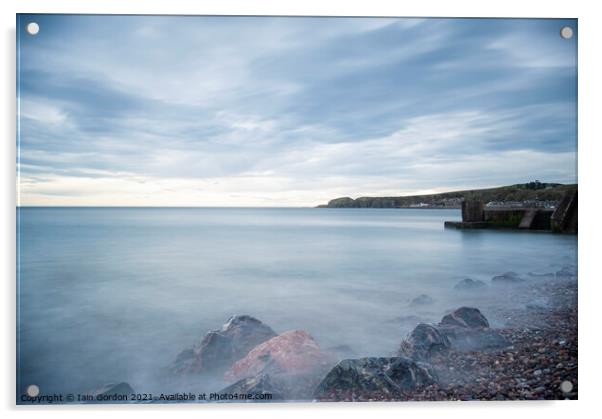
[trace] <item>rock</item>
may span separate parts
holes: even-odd
[[[120,383],[108,383],[103,386],[95,391],[94,390],[94,395],[97,396],[126,395],[128,396],[133,393],[134,393],[134,389],[126,382],[122,382]]]
[[[481,327],[485,328],[489,328],[489,323],[477,308],[466,307],[462,307],[443,317],[440,324],[443,325],[457,326],[471,328],[477,328]]]
[[[565,266],[560,270],[556,272],[556,276],[559,277],[576,277],[577,275],[577,269],[574,267],[569,266]]]
[[[284,373],[289,375],[310,374],[315,371],[324,370],[331,366],[334,360],[328,355],[321,351],[314,339],[304,331],[296,330],[283,333],[260,344],[250,351],[246,356],[235,363],[224,375],[226,380],[233,381],[257,375],[261,373],[278,374]]]
[[[482,281],[478,280],[474,280],[470,278],[466,278],[461,281],[457,283],[454,287],[455,290],[463,291],[482,290],[486,288],[486,284]]]
[[[451,346],[449,339],[434,326],[426,323],[420,323],[402,342],[398,355],[406,356],[418,361],[428,361],[433,355],[445,353]]]
[[[469,351],[490,350],[497,349],[509,346],[511,344],[498,332],[489,328],[489,322],[477,308],[462,307],[443,317],[438,327],[438,331],[448,339],[453,349],[461,351]]]
[[[245,378],[221,390],[219,393],[226,393],[230,394],[239,393],[237,394],[271,395],[271,398],[262,399],[265,401],[278,400],[283,400],[285,397],[281,393],[278,384],[275,384],[268,374],[259,374],[258,376]]]
[[[517,273],[513,272],[507,272],[501,275],[495,276],[492,279],[492,283],[497,284],[516,284],[524,282],[524,279],[520,278]]]
[[[257,319],[247,315],[237,315],[230,318],[221,329],[208,332],[199,344],[192,348],[181,352],[171,367],[172,372],[179,374],[196,374],[210,372],[222,372],[228,368],[235,362],[244,357],[251,349],[277,335],[272,329]]]
[[[413,305],[426,305],[431,304],[435,301],[434,300],[433,298],[425,294],[423,294],[418,296],[411,300],[410,304]]]
[[[469,351],[485,351],[506,348],[512,344],[497,331],[489,328],[471,328],[455,326],[439,326],[438,331],[449,340],[451,346],[454,350],[466,352]]]
[[[492,350],[510,346],[510,342],[503,337],[498,331],[489,328],[489,322],[477,308],[462,307],[445,316],[438,325],[421,323],[403,340],[400,346],[399,355],[409,357],[414,360],[429,362],[434,355],[445,355],[451,349],[464,352],[469,351]]]
[[[378,358],[373,358],[347,359],[340,362],[327,374],[315,390],[314,395],[317,399],[328,399],[337,393],[344,392],[355,393],[373,393],[378,395],[396,393],[429,385],[437,382],[434,374],[426,365],[417,363],[409,358],[404,357]]]

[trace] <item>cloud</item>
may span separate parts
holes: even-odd
[[[20,197],[22,205],[127,205],[296,206],[315,205],[340,195],[396,195],[427,191],[491,186],[533,180],[576,182],[576,91],[575,42],[559,38],[558,28],[575,20],[465,19],[256,18],[44,15],[36,17],[43,29],[37,37],[21,37],[20,56]]]

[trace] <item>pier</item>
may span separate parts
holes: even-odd
[[[462,200],[462,221],[446,221],[444,224],[446,228],[467,229],[506,229],[552,231],[558,233],[564,233],[577,234],[578,226],[578,206],[577,189],[566,193],[564,197],[554,209],[548,208],[531,208],[497,207],[487,208],[483,201],[473,200]]]

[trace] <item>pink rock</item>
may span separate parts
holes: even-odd
[[[302,374],[321,369],[330,364],[332,360],[330,356],[322,352],[312,337],[304,331],[298,330],[285,332],[260,344],[253,349],[243,358],[234,364],[224,375],[225,379],[229,381],[234,381],[253,376],[263,372],[271,372],[295,374]]]

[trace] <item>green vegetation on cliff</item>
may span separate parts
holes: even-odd
[[[566,185],[555,183],[544,183],[537,181],[528,183],[485,189],[456,191],[436,194],[393,197],[362,197],[354,199],[347,197],[330,200],[327,205],[320,205],[319,208],[408,208],[415,207],[438,208],[459,208],[463,199],[480,200],[486,203],[490,202],[503,203],[511,202],[516,203],[545,202],[556,203],[560,201],[567,190],[577,189],[577,184]]]

